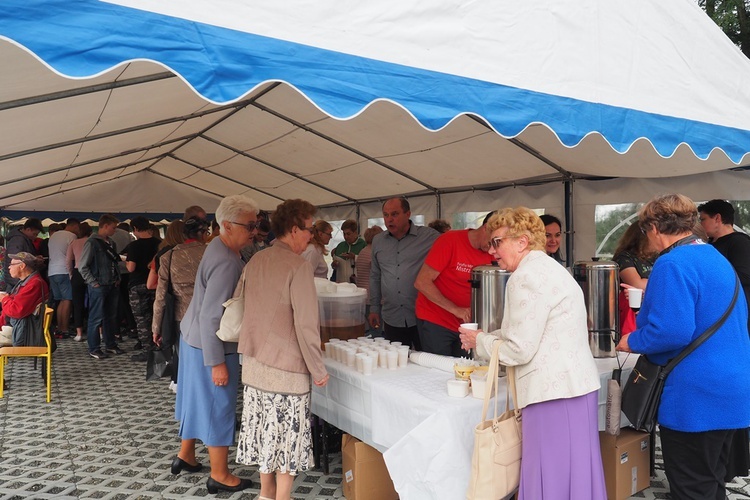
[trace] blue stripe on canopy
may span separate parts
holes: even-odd
[[[593,131],[601,134],[617,152],[624,153],[640,138],[647,138],[661,156],[670,157],[681,143],[687,144],[698,158],[706,159],[714,149],[722,149],[734,163],[739,163],[748,150],[750,131],[540,93],[478,80],[374,60],[91,0],[5,0],[0,11],[0,35],[24,46],[61,74],[72,77],[86,77],[101,73],[126,61],[144,59],[159,62],[182,77],[200,94],[210,101],[225,103],[239,99],[257,86],[269,81],[283,81],[298,89],[327,114],[342,119],[352,117],[373,101],[380,99],[390,100],[404,107],[426,128],[434,130],[442,128],[458,115],[466,113],[482,116],[503,137],[515,137],[531,124],[541,123],[550,128],[565,146],[572,147]]]

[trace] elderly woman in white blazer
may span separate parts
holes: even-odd
[[[460,329],[463,348],[476,348],[478,356],[488,358],[495,344],[499,342],[499,359],[501,364],[516,367],[518,406],[523,409],[523,443],[519,500],[586,499],[606,500],[606,492],[599,445],[597,408],[600,383],[597,369],[588,344],[587,321],[582,290],[569,273],[545,252],[545,226],[531,209],[520,207],[500,211],[487,222],[491,236],[489,253],[495,256],[504,268],[513,272],[507,283],[503,321],[500,329],[489,333]]]

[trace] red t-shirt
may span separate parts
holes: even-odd
[[[469,282],[471,275],[471,270],[477,265],[489,265],[492,261],[492,257],[489,253],[472,247],[469,241],[468,230],[455,230],[443,234],[435,241],[424,262],[429,266],[440,273],[434,283],[443,295],[459,307],[470,308],[471,298],[471,286]],[[451,313],[428,300],[422,293],[418,293],[416,304],[416,314],[418,318],[437,324],[457,332],[461,321]]]

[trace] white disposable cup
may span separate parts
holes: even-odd
[[[632,308],[637,309],[641,307],[643,293],[643,289],[631,288],[628,290],[628,294],[629,306]]]
[[[373,371],[373,358],[369,356],[367,356],[362,359],[363,368],[363,372],[362,373],[367,376],[367,375],[371,375]]]
[[[347,366],[351,367],[355,367],[355,363],[356,351],[353,349],[347,349],[346,352],[346,362]]]
[[[402,342],[395,341],[390,343],[390,345],[394,347],[399,347],[403,345]]]
[[[468,395],[469,389],[469,382],[464,380],[454,380],[452,379],[447,381],[447,391],[449,396],[462,398]]]
[[[337,361],[342,362],[340,363],[346,364],[346,350],[344,346],[343,348],[343,344],[336,344]]]
[[[368,353],[369,358],[372,360],[372,369],[374,369],[378,367],[378,363],[379,355],[378,351],[374,350],[370,350]]]
[[[479,327],[478,323],[462,323],[460,326],[463,328],[470,330],[477,330],[480,328]]]
[[[360,354],[356,354],[356,368],[359,373],[363,373],[364,368],[363,367],[363,362],[364,358],[367,358],[367,356],[363,354],[359,353]]]
[[[409,350],[409,346],[403,346],[398,348],[397,353],[398,351],[398,366],[401,368],[406,367],[408,363]]]
[[[389,370],[396,370],[398,367],[398,353],[399,352],[391,350],[387,351],[387,366]]]
[[[378,350],[379,358],[379,366],[383,368],[387,368],[387,356],[388,350],[383,348]]]
[[[486,377],[487,373],[481,373],[473,372],[470,376],[472,395],[474,398],[483,399],[485,392],[487,378]]]

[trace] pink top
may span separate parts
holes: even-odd
[[[84,238],[79,238],[71,242],[67,249],[66,262],[66,266],[69,274],[71,274],[74,267],[79,270],[78,264],[80,263],[82,251],[85,243],[89,237]]]

